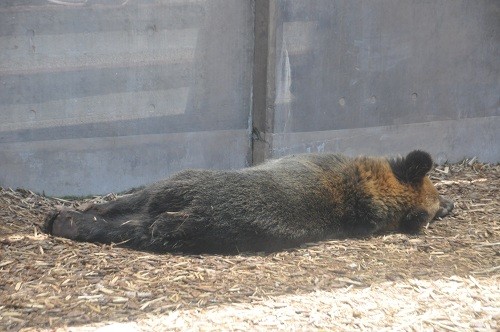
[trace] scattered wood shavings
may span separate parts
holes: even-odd
[[[91,331],[98,327],[103,331],[119,327],[126,331],[165,330],[211,330],[356,330],[465,331],[494,331],[499,328],[500,218],[499,188],[500,166],[477,163],[476,159],[458,164],[439,166],[430,174],[439,191],[456,201],[453,214],[433,223],[419,236],[392,234],[365,239],[337,240],[308,244],[296,249],[270,254],[250,254],[231,256],[209,255],[188,256],[167,254],[158,255],[128,250],[112,245],[100,245],[76,242],[43,234],[39,228],[48,212],[58,205],[84,210],[88,204],[116,199],[114,194],[77,201],[47,198],[23,189],[0,188],[0,331],[37,331],[42,329],[64,331]]]

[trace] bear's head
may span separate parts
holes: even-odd
[[[399,221],[397,226],[401,232],[408,233],[417,233],[422,227],[436,218],[440,218],[450,213],[453,208],[453,203],[440,195],[427,175],[428,172],[432,169],[433,163],[431,156],[426,152],[416,150],[409,153],[406,157],[394,159],[389,161],[392,171],[399,182],[403,186],[405,194],[409,199],[402,217]]]

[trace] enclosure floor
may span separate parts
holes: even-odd
[[[0,189],[0,330],[13,331],[58,330],[88,331],[107,325],[102,331],[181,330],[353,330],[358,329],[431,331],[497,330],[500,326],[500,191],[500,166],[465,162],[455,165],[440,166],[430,174],[440,192],[456,201],[453,214],[430,225],[418,236],[394,234],[363,239],[327,241],[277,253],[229,256],[211,255],[189,256],[165,254],[157,255],[109,246],[75,242],[42,234],[39,228],[48,211],[58,205],[75,206],[87,204],[90,200],[70,201],[45,198],[25,190]],[[113,199],[114,195],[92,198],[97,201]]]

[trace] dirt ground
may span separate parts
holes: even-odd
[[[431,175],[439,191],[455,200],[455,209],[451,215],[428,226],[420,236],[394,234],[363,239],[327,241],[277,253],[229,256],[211,255],[190,256],[137,252],[112,246],[74,242],[45,235],[39,229],[48,211],[59,205],[77,206],[89,201],[69,201],[42,197],[26,190],[0,189],[0,330],[9,331],[91,331],[97,328],[102,331],[191,330],[350,330],[469,331],[494,331],[500,328],[500,166],[483,164],[467,160],[462,163],[437,167]],[[114,199],[114,195],[93,198],[94,201]]]

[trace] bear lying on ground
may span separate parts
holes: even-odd
[[[61,210],[51,213],[46,219],[45,230],[53,235],[81,241],[104,243],[117,243],[123,246],[140,250],[160,252],[207,253],[235,253],[249,251],[274,251],[297,246],[303,243],[336,238],[357,237],[386,232],[416,233],[434,218],[443,217],[452,210],[454,203],[440,196],[427,175],[434,163],[428,153],[416,150],[401,158],[392,159],[363,157],[353,158],[332,154],[307,154],[283,157],[260,165],[235,171],[187,170],[117,200],[91,206],[84,211]]]

